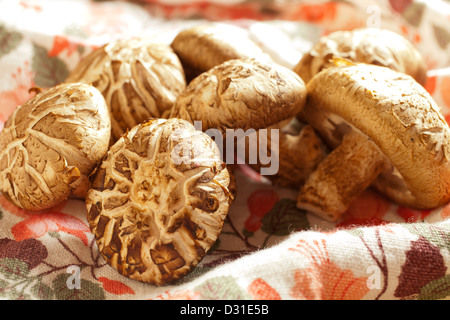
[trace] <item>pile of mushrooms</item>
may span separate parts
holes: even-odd
[[[438,107],[426,90],[410,76],[387,68],[366,64],[342,64],[337,66],[327,69],[313,77],[308,84],[308,100],[301,114],[333,149],[310,176],[300,190],[297,206],[315,213],[329,220],[337,220],[347,209],[355,198],[368,187],[372,186],[400,205],[421,209],[431,209],[442,205],[450,201],[450,168],[449,164],[450,148],[450,130]],[[334,82],[326,83],[331,77]]]
[[[422,86],[426,80],[426,65],[421,55],[408,40],[392,31],[368,28],[349,31],[339,31],[320,38],[302,58],[294,69],[307,83],[307,102],[297,118],[311,125],[328,147],[332,150],[301,187],[297,201],[297,207],[308,210],[327,220],[336,221],[344,214],[352,202],[368,187],[373,187],[393,201],[398,204],[417,209],[433,209],[450,201],[449,127],[429,93]]]
[[[396,203],[414,208],[431,209],[450,202],[450,130],[437,105],[422,86],[426,77],[426,67],[420,54],[406,39],[389,31],[376,29],[363,29],[334,33],[320,39],[292,70],[274,62],[238,28],[220,24],[206,24],[181,31],[168,46],[143,39],[117,40],[91,52],[73,70],[65,83],[41,91],[14,111],[0,134],[0,190],[6,198],[19,207],[29,210],[40,210],[52,207],[69,198],[83,198],[86,204],[88,222],[104,260],[124,276],[155,285],[168,284],[186,275],[202,260],[220,235],[225,219],[236,195],[235,177],[223,151],[237,151],[223,146],[221,151],[216,140],[204,131],[216,129],[228,144],[231,130],[247,130],[242,145],[246,150],[253,143],[278,157],[278,171],[268,176],[273,184],[298,190],[297,206],[328,220],[337,221],[365,188],[374,187]],[[246,152],[243,160],[254,169],[263,173],[268,164]],[[292,130],[292,123],[301,124],[298,130]],[[201,129],[194,125],[201,120]],[[278,141],[271,139],[276,132]]]

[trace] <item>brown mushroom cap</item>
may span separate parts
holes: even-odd
[[[380,154],[386,158],[387,167],[380,174],[374,183],[379,190],[401,205],[417,208],[428,209],[442,205],[450,200],[450,129],[436,104],[426,90],[410,76],[379,66],[364,64],[334,66],[319,73],[307,84],[308,96],[307,102],[301,114],[333,148],[341,147],[342,138],[354,132],[362,136],[372,145],[371,150],[378,149]],[[355,184],[347,177],[340,177],[341,184]],[[353,164],[344,157],[341,163],[348,167]],[[380,167],[380,163],[372,162],[375,166]],[[360,158],[356,163],[360,166],[362,162]],[[375,155],[368,154],[373,160]],[[366,157],[359,154],[359,158]],[[329,174],[334,174],[332,169]]]
[[[141,281],[157,285],[162,285],[182,277],[194,268],[215,242],[221,230],[230,205],[230,175],[225,165],[220,159],[220,153],[214,141],[206,134],[195,130],[194,126],[180,119],[158,119],[148,121],[133,128],[113,145],[97,171],[92,177],[93,182],[86,199],[89,225],[96,239],[100,252],[107,262],[125,276]]]
[[[137,38],[133,39],[116,40],[92,52],[81,61],[69,75],[65,82],[82,82],[91,84],[102,92],[110,109],[112,125],[112,142],[116,141],[125,131],[150,118],[165,118],[178,95],[186,86],[183,69],[177,56],[168,45]]]
[[[89,85],[78,83],[72,84],[62,84],[42,92],[17,108],[6,122],[4,128],[0,134],[0,186],[2,193],[16,205],[27,210],[41,210],[51,207],[70,197],[77,187],[87,189],[85,185],[80,185],[88,182],[87,177],[105,154],[109,145],[111,128],[109,114],[104,98],[98,90]]]
[[[196,120],[201,121],[203,131],[212,128],[218,129],[224,133],[229,128],[246,130],[251,128],[256,129],[264,128],[295,116],[303,107],[306,97],[306,90],[303,80],[291,70],[272,62],[264,62],[253,59],[242,60],[234,59],[225,62],[203,73],[192,81],[177,99],[173,107],[170,117],[184,119],[192,122]]]
[[[419,83],[423,85],[426,80],[426,74],[427,68],[423,58],[416,48],[404,37],[394,32],[388,30],[373,28],[363,28],[350,31],[337,31],[322,37],[315,43],[310,51],[305,54],[294,69],[302,78],[306,82],[323,69],[333,65],[328,61],[333,58],[344,58],[352,61],[383,66],[411,75]]]
[[[192,78],[226,61],[233,59],[242,59],[253,58],[270,59],[263,52],[259,46],[249,38],[244,29],[230,25],[221,23],[208,23],[198,25],[182,30],[174,39],[171,44],[172,49],[179,57],[185,69],[190,70],[193,74]]]

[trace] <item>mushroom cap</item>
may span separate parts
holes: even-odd
[[[294,116],[300,111],[306,101],[306,88],[302,79],[291,70],[272,62],[264,62],[253,59],[233,59],[225,62],[203,73],[193,80],[179,96],[174,105],[170,116],[187,120],[191,122],[196,121],[201,121],[203,130],[214,128],[218,129],[224,133],[228,129],[258,129],[265,128]]]
[[[182,30],[174,39],[171,44],[172,49],[179,57],[184,67],[188,69],[195,70],[199,73],[204,72],[228,60],[254,58],[269,59],[258,45],[249,38],[245,30],[241,28],[227,24],[212,22],[198,25]]]
[[[92,187],[88,192],[86,200],[88,222],[97,242],[99,250],[108,263],[123,275],[144,282],[157,285],[162,285],[182,277],[193,269],[212,246],[220,233],[231,202],[229,188],[230,176],[225,164],[220,159],[220,153],[214,141],[206,134],[196,130],[192,124],[180,119],[153,119],[134,127],[111,147],[102,163],[92,177]]]
[[[91,84],[102,92],[110,109],[112,125],[112,142],[116,141],[125,131],[150,118],[165,118],[177,97],[186,86],[183,69],[178,58],[169,45],[154,42],[141,38],[132,38],[113,41],[87,55],[74,69],[67,78],[65,82],[82,82]]]
[[[42,210],[53,206],[68,198],[79,185],[79,181],[88,182],[86,178],[106,153],[109,145],[111,128],[109,113],[104,98],[98,90],[90,85],[78,83],[62,84],[39,93],[16,109],[6,122],[0,136],[0,187],[3,194],[16,205],[27,210]]]
[[[337,31],[322,37],[314,44],[310,51],[305,54],[294,69],[303,79],[306,82],[323,69],[332,65],[329,60],[333,58],[344,58],[352,61],[383,66],[411,75],[418,82],[423,85],[426,81],[426,74],[427,68],[423,58],[417,49],[413,46],[411,42],[401,35],[389,30],[374,28],[362,28],[349,31]]]
[[[400,204],[418,208],[433,208],[450,201],[450,129],[436,104],[427,91],[410,76],[384,67],[366,64],[351,64],[337,66],[326,69],[319,73],[307,84],[308,94],[307,102],[301,114],[332,147],[337,147],[343,136],[352,130],[358,131],[374,142],[390,164],[390,169],[380,175],[374,185],[382,192]]]

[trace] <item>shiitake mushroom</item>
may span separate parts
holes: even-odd
[[[70,197],[78,197],[83,198],[89,187],[88,176],[105,154],[109,146],[111,127],[109,112],[103,96],[97,89],[90,85],[79,83],[72,83],[59,85],[39,93],[16,109],[6,122],[4,127],[0,134],[0,189],[4,196],[17,206],[32,211],[45,209],[54,206]]]

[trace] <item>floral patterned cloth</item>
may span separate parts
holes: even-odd
[[[449,299],[450,292],[450,205],[427,211],[412,210],[392,203],[372,190],[365,191],[336,224],[329,223],[295,207],[296,190],[275,187],[244,165],[235,167],[238,194],[217,243],[192,273],[176,283],[161,287],[140,283],[121,276],[99,256],[93,236],[88,228],[84,203],[79,200],[69,200],[52,209],[37,213],[21,210],[0,197],[0,298],[9,299],[299,299]],[[196,2],[172,0],[129,2],[34,0],[0,0],[0,129],[15,107],[30,98],[29,88],[36,86],[47,88],[62,82],[79,60],[100,45],[117,38],[143,35],[169,43],[181,28],[206,20],[221,20],[247,29],[251,37],[280,64],[293,67],[319,36],[337,30],[347,30],[364,26],[382,27],[402,34],[413,42],[423,54],[430,69],[426,88],[441,107],[446,119],[450,117],[450,3],[443,1],[348,1],[324,2],[298,1],[215,0]]]

